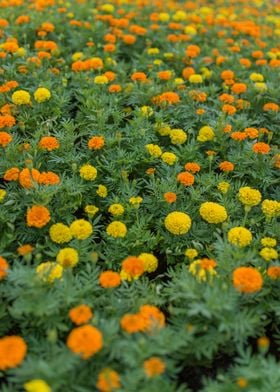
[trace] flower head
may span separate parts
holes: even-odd
[[[182,235],[186,234],[189,230],[192,222],[190,216],[182,212],[176,211],[173,212],[169,213],[166,217],[164,221],[165,228],[171,233],[175,235]]]
[[[217,224],[220,223],[224,222],[227,218],[227,212],[225,208],[221,205],[217,203],[211,202],[203,202],[200,207],[199,212],[202,218],[209,223]]]
[[[102,349],[103,345],[103,337],[101,332],[96,328],[90,325],[85,325],[73,329],[68,336],[67,341],[67,345],[70,350],[74,353],[78,355],[85,360],[89,358],[94,355]]]
[[[258,270],[256,268],[252,267],[239,267],[234,270],[233,275],[233,284],[236,289],[242,293],[254,293],[260,291],[263,285],[263,280],[262,276]]]

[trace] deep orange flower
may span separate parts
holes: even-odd
[[[168,70],[164,71],[159,71],[157,74],[158,78],[161,80],[170,80],[172,76],[172,72]]]
[[[253,152],[260,154],[267,154],[269,153],[271,149],[269,145],[265,143],[261,142],[258,142],[254,144],[252,148]]]
[[[279,279],[280,277],[280,266],[276,266],[277,265],[273,266],[270,266],[267,270],[267,276],[268,276],[272,279]]]
[[[122,89],[120,85],[118,84],[112,84],[112,85],[108,87],[108,91],[111,93],[117,93],[121,91]]]
[[[230,136],[233,140],[240,141],[242,141],[246,139],[247,138],[247,134],[245,132],[235,131],[237,132],[233,132]]]
[[[90,325],[85,325],[73,329],[70,333],[67,339],[67,345],[70,350],[74,353],[78,355],[83,359],[87,359],[89,358],[101,350],[103,346],[103,337],[101,332],[96,328]]]
[[[163,328],[165,325],[165,317],[163,313],[155,306],[151,305],[144,305],[140,307],[139,315],[140,314],[144,321],[145,328],[144,326],[145,331],[150,332],[157,329]]]
[[[273,111],[278,112],[279,110],[279,105],[274,103],[267,103],[263,106],[263,110],[266,111]]]
[[[6,259],[1,256],[0,257],[0,280],[4,279],[6,277],[8,269],[9,269],[9,265]]]
[[[220,101],[225,103],[229,104],[233,103],[235,99],[234,96],[233,96],[229,94],[224,93],[220,95],[219,98]]]
[[[119,374],[115,371],[109,368],[105,368],[99,373],[98,378],[96,385],[96,388],[101,392],[112,392],[113,390],[118,389],[121,387],[120,378]]]
[[[234,270],[233,275],[233,284],[235,288],[239,291],[243,293],[253,293],[257,292],[261,289],[263,284],[263,280],[262,276],[258,270],[256,268],[252,267],[239,267]]]
[[[182,74],[183,78],[187,80],[188,80],[191,75],[195,74],[195,72],[194,68],[190,67],[187,67],[183,69]]]
[[[58,149],[60,146],[59,142],[56,137],[49,136],[45,136],[41,138],[38,145],[39,145],[40,148],[49,151],[51,151],[55,149]]]
[[[8,369],[16,367],[22,363],[25,357],[27,350],[27,346],[24,340],[19,336],[7,336],[0,339],[0,370],[4,371]]]
[[[35,205],[28,209],[27,214],[27,226],[32,227],[41,228],[48,224],[51,218],[49,210],[45,207],[40,205]]]
[[[173,92],[167,92],[163,93],[157,97],[156,98],[156,102],[161,103],[168,103],[169,105],[178,103],[179,101],[180,103],[180,98],[178,94]]]
[[[226,70],[220,73],[222,74],[220,75],[223,80],[234,79],[235,76],[233,71],[229,70]]]
[[[36,169],[32,169],[24,168],[19,174],[19,182],[22,187],[29,189],[33,187],[34,182],[38,182],[39,176],[40,176],[40,172]]]
[[[247,88],[246,84],[242,83],[236,83],[232,85],[231,90],[232,92],[236,94],[240,94],[246,92],[247,90]]]
[[[122,317],[120,321],[121,328],[126,332],[132,334],[130,333],[135,333],[144,331],[145,327],[145,323],[143,318],[139,313],[137,314],[127,314]]]
[[[0,146],[2,146],[4,148],[11,142],[13,138],[12,137],[9,133],[5,132],[0,132]]]
[[[186,163],[184,167],[187,171],[195,174],[196,173],[200,171],[201,169],[200,165],[194,162],[188,162],[190,163]]]
[[[174,203],[176,201],[177,197],[175,193],[171,192],[168,192],[164,193],[164,198],[166,202],[170,203]]]
[[[124,270],[129,276],[133,278],[141,276],[144,272],[144,261],[139,258],[135,256],[128,256],[122,263],[122,270]]]
[[[24,244],[26,245],[23,245],[17,248],[17,251],[19,255],[23,256],[28,254],[32,252],[34,248],[33,246],[29,244]]]
[[[101,149],[104,145],[105,144],[105,140],[103,136],[94,136],[88,141],[88,145],[89,149],[93,150],[97,150]]]
[[[131,75],[131,80],[136,81],[142,82],[147,80],[147,77],[145,73],[141,72],[136,72]]]
[[[224,106],[223,104],[222,111],[225,113],[229,115],[233,115],[236,111],[236,108],[235,107],[231,105],[225,104]]]
[[[255,128],[245,128],[245,132],[247,136],[251,139],[254,139],[258,137],[259,133],[257,129]]]
[[[193,58],[197,57],[200,53],[200,49],[199,46],[195,45],[189,45],[186,50],[186,52],[185,52],[187,56]]]
[[[44,172],[40,173],[40,174],[37,181],[39,183],[37,184],[46,185],[57,185],[60,183],[60,179],[58,175],[50,171],[51,172]]]
[[[6,181],[14,181],[18,180],[19,175],[20,171],[18,168],[14,167],[12,168],[7,170],[4,175],[3,178]]]
[[[93,314],[90,307],[87,305],[81,304],[83,305],[79,305],[73,308],[69,311],[69,317],[74,324],[79,325],[84,324],[90,321],[90,320],[93,316]]]
[[[101,273],[99,277],[99,284],[104,288],[113,288],[118,287],[121,283],[121,281],[120,274],[116,272],[108,270]]]
[[[233,171],[234,169],[235,164],[234,166],[234,164],[228,161],[225,161],[221,162],[219,166],[220,170],[224,171],[225,172]]]
[[[111,71],[108,71],[106,72],[102,75],[106,76],[106,77],[110,82],[115,80],[116,76],[116,73],[115,73]]]
[[[158,357],[152,357],[150,358],[144,362],[143,366],[146,374],[149,378],[157,376],[165,372],[166,367],[165,363]]]
[[[125,34],[121,37],[123,41],[126,45],[132,45],[136,42],[137,38],[134,35],[130,34]]]
[[[186,171],[184,172],[182,172],[177,175],[177,181],[179,181],[182,185],[186,186],[190,186],[193,185],[195,178],[192,174]]]

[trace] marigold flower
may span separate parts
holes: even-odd
[[[25,245],[20,246],[17,248],[17,252],[20,256],[24,256],[32,252],[34,248],[33,246],[29,244],[25,244]]]
[[[69,317],[73,323],[77,325],[81,325],[89,322],[93,315],[91,308],[88,305],[82,304],[72,308],[69,312]]]
[[[44,380],[40,379],[34,379],[27,382],[23,385],[26,392],[52,392],[52,390],[50,387]]]
[[[246,84],[242,83],[234,83],[231,87],[231,91],[236,94],[241,94],[247,91],[247,87]]]
[[[4,279],[6,277],[8,269],[9,269],[9,265],[6,259],[1,256],[0,257],[0,280]]]
[[[23,105],[30,104],[31,102],[31,98],[30,94],[26,91],[22,90],[18,90],[12,94],[12,102],[17,105]]]
[[[73,237],[78,239],[79,240],[84,240],[86,239],[92,234],[93,230],[91,223],[83,219],[78,219],[80,220],[75,220],[70,226],[70,231]]]
[[[24,168],[19,174],[19,175],[18,179],[21,186],[28,189],[33,187],[34,182],[37,183],[40,176],[40,172],[36,169],[32,169]]]
[[[165,163],[166,163],[171,166],[177,161],[177,157],[174,153],[168,152],[164,152],[161,156],[162,161]]]
[[[247,137],[247,136],[246,132],[242,132],[236,131],[237,132],[232,132],[230,136],[233,140],[240,141],[242,141],[246,139]]]
[[[250,187],[243,187],[239,189],[238,196],[239,201],[245,205],[246,206],[251,207],[257,205],[261,202],[261,193],[257,190]]]
[[[277,243],[276,239],[269,237],[265,237],[261,239],[261,242],[262,246],[267,247],[274,247],[278,244]]]
[[[118,287],[121,283],[121,278],[119,273],[112,271],[108,270],[101,273],[99,277],[99,284],[104,288],[113,288]]]
[[[120,204],[117,203],[110,205],[108,209],[109,212],[114,216],[119,216],[123,214],[125,210],[123,206]]]
[[[253,152],[260,154],[267,154],[269,153],[271,148],[270,147],[268,144],[262,142],[258,142],[254,144],[252,148]]]
[[[135,279],[137,279],[144,273],[145,269],[145,264],[143,260],[138,257],[134,256],[128,256],[127,258],[122,261],[122,271],[124,271],[127,275],[128,280]]]
[[[105,140],[103,136],[92,136],[88,142],[88,145],[89,149],[93,150],[97,150],[102,149],[105,143]]]
[[[0,146],[2,146],[4,148],[11,142],[13,138],[12,137],[9,133],[5,132],[0,132]]]
[[[227,218],[227,212],[225,208],[221,205],[217,203],[211,202],[203,202],[200,207],[199,212],[202,218],[209,223],[217,224],[220,223],[224,222]]]
[[[145,361],[144,360],[143,368],[144,366],[144,370],[148,378],[151,378],[157,376],[165,372],[166,367],[165,363],[158,357],[152,357]]]
[[[259,133],[257,129],[255,128],[245,128],[245,132],[247,136],[251,139],[254,139],[258,137]]]
[[[51,218],[49,210],[45,207],[41,205],[35,205],[30,208],[28,208],[27,213],[27,226],[32,227],[41,228],[47,225]]]
[[[174,203],[177,199],[177,197],[175,193],[171,192],[165,192],[167,193],[163,193],[165,194],[163,195],[166,202],[170,203]]]
[[[96,385],[96,388],[101,392],[113,392],[115,389],[119,389],[121,386],[120,377],[118,373],[112,369],[110,368],[105,368],[99,373]]]
[[[190,186],[193,185],[195,178],[192,174],[186,171],[178,174],[176,178],[177,178],[177,182],[178,180],[182,185],[186,186]]]
[[[187,171],[195,174],[196,173],[200,171],[201,169],[200,165],[194,162],[188,162],[190,163],[186,163],[184,167],[186,170]]]
[[[244,247],[250,244],[252,240],[252,235],[250,231],[244,227],[240,226],[241,227],[235,227],[230,229],[227,236],[230,243],[240,247]]]
[[[233,284],[236,289],[242,293],[254,293],[260,291],[263,285],[263,280],[262,276],[258,270],[256,268],[252,267],[239,267],[234,270],[233,275]]]
[[[157,158],[161,156],[162,155],[162,151],[160,147],[158,145],[154,144],[147,144],[145,147],[149,154],[152,156]]]
[[[44,150],[51,151],[59,148],[60,146],[60,144],[56,137],[49,136],[45,136],[41,138],[38,145],[39,147],[40,148]]]
[[[172,144],[179,145],[185,143],[186,139],[187,141],[187,136],[186,132],[185,132],[181,129],[171,129],[171,130],[169,134],[170,139]]]
[[[97,188],[96,194],[101,197],[104,198],[107,196],[107,190],[106,186],[100,184],[99,186],[98,184],[98,190]]]
[[[217,265],[216,261],[211,259],[205,258],[201,258],[203,259],[196,260],[192,262],[189,266],[189,271],[192,275],[196,276],[198,281],[202,281],[206,282],[208,275],[210,279],[217,274],[215,270],[215,268]]]
[[[233,115],[236,111],[236,108],[234,106],[227,104],[225,104],[224,106],[223,104],[222,111],[225,113],[229,115]]]
[[[18,168],[14,167],[15,168],[8,169],[5,173],[3,177],[4,180],[7,181],[14,181],[18,180],[19,175],[20,171]]]
[[[63,267],[74,267],[79,261],[79,257],[78,253],[75,248],[65,247],[67,248],[60,249],[56,257],[56,261]]]
[[[189,249],[186,249],[185,253],[184,251],[185,256],[191,260],[195,258],[196,256],[197,258],[198,253],[196,249],[192,248],[187,248]]]
[[[273,200],[266,199],[262,202],[261,209],[262,207],[262,211],[267,218],[270,219],[274,217],[276,217],[280,215],[280,202]]]
[[[270,266],[267,270],[267,276],[271,278],[272,279],[279,279],[280,277],[280,266],[276,266],[277,265],[273,266]]]
[[[158,97],[159,103],[167,103],[169,105],[175,104],[179,102],[180,102],[180,98],[178,94],[173,92],[167,92],[163,93]]]
[[[86,207],[85,205],[84,211],[90,216],[88,217],[93,217],[99,210],[99,208],[94,205],[88,205]]]
[[[188,79],[190,83],[194,84],[198,84],[203,82],[203,78],[202,75],[198,74],[194,74],[190,75]]]
[[[57,223],[53,225],[52,225],[49,230],[49,234],[52,241],[56,243],[63,243],[68,242],[72,239],[72,235],[70,230],[69,227],[62,223]]]
[[[36,102],[41,103],[46,101],[50,99],[51,97],[51,92],[46,88],[40,87],[42,88],[38,88],[34,93],[34,98]]]
[[[171,233],[175,235],[182,235],[186,234],[189,230],[192,222],[190,216],[182,212],[176,211],[173,212],[169,213],[166,217],[164,221],[165,228]]]
[[[147,77],[145,73],[141,72],[136,72],[131,75],[131,80],[135,81],[139,81],[142,82],[147,80]]]
[[[278,258],[278,253],[275,249],[268,247],[264,247],[259,253],[262,258],[266,261],[270,261]]]
[[[125,224],[123,222],[119,221],[115,221],[113,222],[112,222],[107,226],[106,231],[109,236],[116,238],[123,238],[126,236],[127,232],[127,228]]]
[[[202,126],[204,127],[200,128],[197,138],[198,141],[201,142],[212,141],[215,136],[215,134],[213,130],[210,126]]]
[[[165,325],[165,317],[163,313],[156,306],[150,305],[147,304],[140,307],[139,313],[143,319],[144,321],[144,328],[145,332],[152,332],[159,329],[163,328]]]
[[[279,105],[274,103],[267,103],[263,106],[263,110],[266,111],[271,111],[278,112],[279,110]]]
[[[219,168],[221,170],[225,172],[233,171],[235,166],[234,164],[228,161],[224,161],[220,163]]]
[[[41,279],[49,283],[53,283],[53,281],[57,279],[61,279],[61,278],[63,274],[63,270],[62,266],[54,262],[45,262],[37,266],[36,271],[36,272]]]
[[[230,187],[230,183],[226,182],[219,182],[217,186],[218,190],[225,194],[227,193]]]
[[[97,176],[97,169],[93,166],[89,164],[85,164],[79,169],[80,177],[87,181],[94,181]]]
[[[157,269],[158,265],[158,260],[153,254],[149,253],[142,253],[137,257],[142,260],[143,260],[144,264],[144,271],[149,273],[153,272]]]
[[[19,336],[8,336],[0,338],[0,370],[5,371],[8,369],[17,367],[22,363],[26,355],[27,350],[27,346],[24,340]]]
[[[120,323],[121,327],[125,332],[130,333],[130,334],[144,331],[145,327],[145,323],[143,317],[139,314],[126,314],[121,318]]]
[[[70,350],[74,353],[78,355],[83,359],[87,359],[94,355],[102,349],[103,345],[103,337],[101,332],[96,328],[90,325],[85,325],[73,329],[70,333],[67,339],[67,345]]]

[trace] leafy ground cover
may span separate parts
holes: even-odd
[[[278,256],[280,202],[279,167],[280,6],[277,2],[232,0],[196,1],[117,0],[113,1],[0,0],[0,380],[2,392],[87,392],[91,391],[156,392],[275,392],[280,391],[279,353],[280,335],[280,311],[279,298],[280,266]]]

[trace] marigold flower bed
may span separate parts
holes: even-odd
[[[280,392],[279,352],[280,332],[280,265],[279,261],[280,169],[279,135],[280,113],[279,87],[280,81],[280,3],[262,0],[181,1],[149,0],[0,0],[0,392],[192,392]]]

